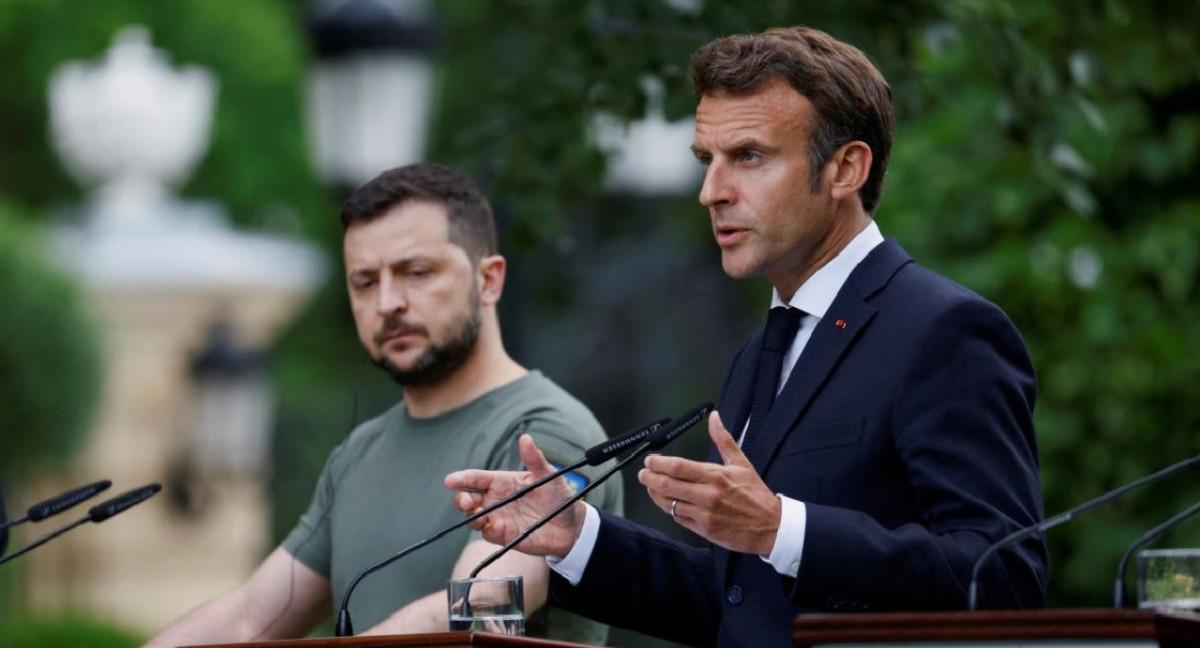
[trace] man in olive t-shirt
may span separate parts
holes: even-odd
[[[502,469],[517,468],[515,439],[526,430],[559,461],[572,462],[604,436],[588,410],[540,374],[518,365],[503,348],[496,308],[503,290],[507,261],[497,253],[495,226],[488,201],[466,178],[442,166],[419,164],[387,171],[358,189],[343,205],[344,260],[350,303],[360,341],[374,362],[401,384],[404,402],[356,429],[329,459],[310,508],[297,527],[242,585],[188,613],[150,641],[149,646],[236,642],[303,636],[329,617],[351,579],[363,569],[458,519],[442,489],[445,474],[468,466]],[[446,580],[464,576],[497,548],[465,529],[364,580],[350,606],[357,625],[371,635],[447,631]],[[518,574],[524,576],[526,614],[544,609],[550,571],[543,560],[512,551],[483,571],[482,575]],[[564,639],[602,643],[604,629],[552,609],[531,616],[528,630]],[[593,493],[601,506],[619,506],[621,481],[613,479]],[[574,474],[577,484],[590,477]]]
[[[350,582],[366,567],[461,520],[450,498],[430,498],[430,484],[439,485],[445,475],[466,466],[505,470],[520,469],[516,440],[521,433],[533,435],[552,463],[560,466],[575,462],[588,447],[604,440],[602,429],[585,407],[539,372],[533,371],[445,414],[423,419],[411,417],[402,403],[356,429],[331,455],[323,472],[310,508],[282,545],[301,562],[331,580],[335,603],[339,605]],[[373,627],[409,602],[446,587],[447,575],[467,544],[481,536],[464,527],[364,579],[355,590],[349,608],[355,627]],[[582,643],[603,644],[608,631],[604,625],[561,610],[543,607],[527,619],[527,634]],[[587,498],[596,507],[621,512],[619,479],[598,486]],[[596,476],[571,472],[569,482],[580,486]]]

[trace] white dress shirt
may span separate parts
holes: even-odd
[[[796,363],[819,321],[823,318],[850,274],[884,238],[873,219],[848,245],[800,286],[790,300],[785,304],[776,290],[772,291],[771,307],[791,306],[804,312],[799,329],[783,361],[779,390],[783,389]],[[797,576],[802,555],[807,521],[805,503],[777,493],[782,505],[780,525],[770,556],[761,557],[771,564],[778,573],[793,577]],[[566,557],[547,556],[549,566],[573,584],[579,583],[595,545],[600,523],[599,515],[591,505],[586,504],[585,520],[580,536]],[[744,427],[739,439],[739,445],[745,432]]]

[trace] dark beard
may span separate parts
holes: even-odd
[[[442,345],[430,344],[409,369],[402,369],[396,366],[382,352],[379,358],[372,358],[372,362],[387,373],[395,381],[402,386],[430,386],[442,382],[464,364],[474,350],[479,337],[482,320],[480,309],[476,306],[456,333]]]

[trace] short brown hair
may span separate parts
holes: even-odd
[[[855,140],[866,142],[874,155],[867,181],[859,192],[866,212],[873,212],[881,198],[894,127],[890,85],[860,50],[823,32],[806,27],[772,28],[760,34],[729,36],[712,41],[694,53],[691,62],[692,81],[700,96],[717,93],[744,95],[753,93],[776,79],[783,79],[814,104],[819,119],[812,129],[810,145],[811,185],[814,191],[820,188],[820,170],[838,147]]]
[[[383,172],[357,189],[343,204],[340,215],[344,230],[355,224],[375,220],[396,206],[411,200],[427,200],[442,204],[446,209],[450,241],[465,250],[473,264],[485,256],[496,254],[498,249],[495,222],[490,204],[480,189],[465,176],[447,167],[429,163],[418,163]]]

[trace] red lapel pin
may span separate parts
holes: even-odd
[[[838,319],[835,323],[836,326],[840,329],[845,329],[847,325],[846,321],[843,319]]]

